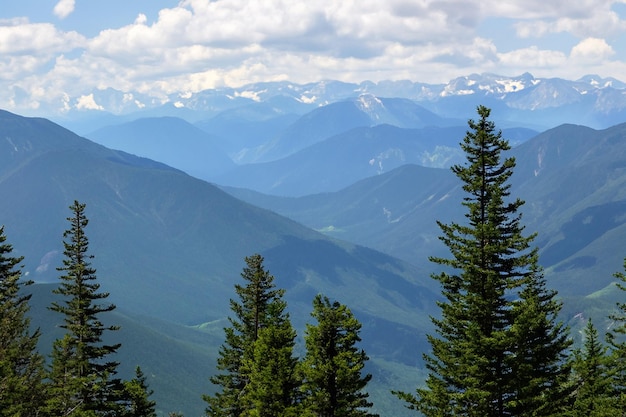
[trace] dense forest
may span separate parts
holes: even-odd
[[[510,195],[509,180],[515,170],[515,160],[505,154],[511,147],[489,118],[491,110],[480,105],[477,120],[469,120],[469,129],[461,145],[467,161],[452,168],[464,190],[465,223],[439,223],[442,242],[449,248],[450,258],[432,257],[431,261],[441,270],[432,276],[441,286],[440,316],[432,318],[436,331],[427,337],[431,350],[423,356],[428,375],[425,382],[416,381],[416,392],[392,392],[409,408],[424,416],[613,416],[626,414],[626,303],[620,303],[610,318],[616,324],[604,336],[587,320],[582,346],[574,346],[568,328],[558,319],[561,306],[557,292],[549,288],[539,265],[534,233],[526,234],[521,221],[524,202]],[[49,306],[50,314],[59,314],[63,336],[54,341],[49,359],[36,350],[41,330],[31,328],[28,287],[32,284],[21,272],[22,257],[15,255],[2,226],[0,235],[0,416],[156,416],[156,406],[139,362],[133,379],[123,380],[117,376],[116,352],[124,346],[110,342],[119,326],[103,324],[103,316],[116,308],[106,301],[109,294],[100,290],[87,235],[86,204],[76,201],[70,207],[69,226],[63,235],[64,260],[58,268],[60,283],[54,290],[57,300]],[[302,358],[296,356],[296,331],[292,326],[283,289],[277,288],[259,253],[246,257],[240,283],[234,286],[236,297],[230,300],[231,313],[213,376],[206,378],[218,391],[204,396],[207,416],[374,416],[366,385],[373,377],[363,370],[369,357],[359,345],[361,325],[348,306],[319,294],[312,299],[311,324],[306,325]],[[626,271],[615,273],[619,288],[626,291]]]

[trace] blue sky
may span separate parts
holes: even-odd
[[[300,83],[329,79],[354,82],[404,79],[432,83],[444,83],[456,77],[485,72],[511,76],[529,72],[538,77],[577,79],[586,74],[596,74],[626,81],[626,0],[474,0],[318,0],[307,2],[284,0],[21,0],[4,2],[0,9],[0,86],[5,93],[0,99],[0,107],[15,111],[25,107],[34,110],[44,102],[56,102],[60,107],[73,105],[71,100],[98,89],[112,88],[123,91],[134,91],[158,97],[174,93],[188,93],[221,86],[238,86],[253,82],[283,80]]]

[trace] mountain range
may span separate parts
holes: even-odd
[[[285,288],[290,314],[301,339],[314,296],[321,292],[348,305],[363,324],[363,345],[371,359],[367,370],[375,376],[370,386],[376,409],[381,415],[412,415],[388,392],[392,389],[411,390],[424,378],[421,355],[428,347],[424,336],[432,329],[429,316],[436,315],[439,289],[429,275],[434,269],[427,257],[448,255],[435,220],[463,222],[462,189],[449,167],[464,161],[459,145],[467,129],[466,122],[479,103],[492,106],[492,118],[512,145],[517,164],[512,179],[512,194],[525,200],[522,217],[528,233],[538,232],[536,241],[548,283],[564,302],[562,317],[576,330],[581,318],[592,315],[598,325],[610,325],[606,317],[621,296],[611,275],[622,268],[626,215],[626,123],[620,102],[625,85],[616,80],[587,76],[577,81],[484,75],[464,76],[446,85],[432,86],[407,81],[352,84],[332,81],[300,85],[285,82],[257,84],[235,89],[219,89],[173,97],[164,104],[144,95],[132,96],[143,106],[140,112],[118,101],[119,92],[106,90],[93,95],[110,112],[67,113],[63,125],[79,127],[85,138],[44,118],[28,118],[0,110],[0,193],[0,220],[17,255],[25,255],[24,273],[35,282],[32,315],[44,332],[40,348],[46,352],[59,328],[48,310],[62,257],[62,236],[70,203],[75,199],[87,204],[88,232],[100,283],[118,308],[109,319],[122,324],[122,372],[130,376],[136,364],[143,366],[162,412],[181,411],[190,417],[203,414],[201,395],[214,389],[209,382],[229,309],[245,256],[261,252],[279,287]]]
[[[517,163],[510,193],[525,200],[523,220],[528,230],[538,231],[537,243],[540,248],[540,261],[552,285],[564,296],[579,296],[593,293],[613,285],[612,273],[619,269],[626,254],[610,248],[619,248],[626,232],[626,123],[600,130],[574,125],[563,125],[542,133],[514,148],[511,152]],[[278,197],[240,188],[224,187],[231,194],[254,205],[269,209],[331,236],[362,244],[427,269],[429,255],[445,256],[446,248],[438,242],[439,229],[433,219],[463,222],[462,193],[459,182],[450,170],[407,164],[380,175],[373,175],[335,192],[294,197]]]
[[[108,147],[164,162],[199,178],[222,185],[249,188],[260,192],[290,196],[300,196],[320,192],[335,191],[358,180],[387,171],[410,162],[431,167],[448,167],[459,160],[461,153],[457,143],[466,130],[463,121],[442,118],[407,99],[382,99],[372,96],[361,96],[356,98],[333,103],[317,108],[303,115],[280,115],[268,110],[265,104],[225,112],[209,120],[193,125],[179,118],[167,117],[145,118],[101,128],[85,136]],[[516,145],[537,134],[534,130],[518,127],[505,129],[504,133]]]
[[[179,117],[191,123],[202,123],[223,113],[263,105],[277,115],[304,114],[316,108],[340,101],[356,98],[363,95],[381,98],[409,99],[441,117],[465,120],[473,116],[473,111],[479,103],[498,111],[500,127],[522,126],[538,130],[544,130],[566,123],[577,123],[596,128],[604,128],[623,122],[626,109],[625,83],[616,79],[587,75],[577,80],[535,77],[527,72],[518,76],[508,76],[485,73],[459,77],[443,84],[430,84],[409,80],[351,83],[330,80],[301,84],[286,81],[257,83],[236,87],[224,87],[196,92],[173,93],[165,97],[154,97],[147,93],[101,89],[82,94],[91,96],[99,110],[38,108],[35,115],[42,115],[81,134],[86,134],[104,126],[118,124],[140,118],[167,116]],[[70,102],[76,102],[79,97],[68,97]]]
[[[431,280],[410,264],[361,246],[335,240],[267,210],[244,203],[212,185],[163,164],[98,145],[44,119],[27,118],[0,111],[0,193],[5,196],[0,203],[1,221],[17,254],[25,256],[24,274],[42,285],[55,282],[62,259],[62,235],[67,226],[68,206],[75,199],[87,204],[88,231],[102,290],[112,293],[110,299],[132,323],[133,328],[144,327],[153,339],[172,338],[172,329],[189,339],[189,328],[194,327],[213,336],[212,343],[197,350],[197,340],[179,340],[187,350],[213,364],[221,332],[245,256],[261,252],[278,286],[285,289],[294,324],[301,331],[308,319],[313,297],[320,292],[347,304],[366,325],[363,334],[374,371],[385,373],[388,362],[407,363],[414,359],[414,347],[423,343],[419,335],[428,325],[428,314],[432,313],[437,295]],[[184,388],[194,393],[178,397],[186,415],[199,415],[202,409],[200,395],[212,389],[205,374],[206,384]],[[170,360],[178,351],[163,352],[160,344],[134,344],[128,354],[138,362],[145,356]],[[167,384],[180,384],[181,371],[188,372],[194,365],[189,363],[165,378],[163,368],[147,368],[146,374],[162,375],[159,392],[176,392],[182,389]],[[176,404],[168,403],[157,391],[155,398],[174,412]],[[36,319],[36,323],[49,323],[48,313]],[[33,298],[33,302],[46,304],[50,297]],[[55,325],[43,325],[44,332],[54,330]],[[415,318],[414,310],[430,313]],[[204,363],[197,371],[207,370]],[[47,312],[40,306],[36,311]]]

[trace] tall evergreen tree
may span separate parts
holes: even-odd
[[[315,416],[324,417],[356,417],[375,416],[367,410],[373,405],[368,400],[369,395],[365,390],[367,384],[371,379],[371,374],[363,375],[363,369],[368,358],[364,350],[358,348],[357,343],[361,341],[359,334],[361,326],[348,307],[336,301],[331,303],[327,297],[319,295],[314,298],[312,315],[317,321],[316,325],[307,325],[305,339],[306,355],[302,363],[304,402],[305,410]]]
[[[125,381],[124,384],[125,396],[127,400],[126,409],[123,414],[123,417],[156,417],[156,402],[150,399],[150,397],[154,392],[149,388],[144,374],[138,365],[135,370],[135,378],[129,381]]]
[[[236,417],[242,416],[246,408],[242,399],[250,380],[248,373],[244,369],[243,364],[253,360],[255,344],[258,338],[261,328],[268,326],[279,311],[284,310],[284,290],[275,288],[273,276],[264,268],[262,255],[256,254],[245,258],[246,265],[241,274],[246,285],[235,284],[235,289],[240,301],[231,299],[229,304],[235,317],[229,317],[230,327],[225,328],[225,341],[220,349],[217,364],[217,369],[222,372],[210,378],[211,382],[220,387],[216,394],[202,396],[208,404],[206,411],[208,416],[219,417],[223,416]]]
[[[466,222],[446,224],[438,222],[443,234],[441,238],[451,252],[451,258],[430,258],[433,262],[442,266],[447,271],[432,276],[441,283],[444,301],[440,302],[441,318],[432,318],[438,334],[427,336],[433,351],[424,357],[429,374],[425,387],[418,388],[416,394],[397,393],[409,406],[428,416],[520,416],[551,415],[563,407],[568,393],[561,389],[569,370],[563,364],[569,343],[564,325],[555,321],[561,305],[554,299],[555,292],[546,290],[543,276],[537,262],[537,249],[530,247],[535,235],[524,236],[519,210],[524,203],[519,199],[510,200],[510,180],[515,164],[514,158],[502,159],[501,154],[511,148],[489,119],[490,109],[478,106],[479,121],[469,120],[469,129],[461,145],[468,163],[451,168],[462,182],[466,196],[462,204],[467,208]],[[549,402],[550,409],[543,407]]]
[[[66,219],[70,222],[70,228],[64,232],[64,255],[63,266],[57,269],[62,272],[60,285],[53,293],[63,296],[63,302],[53,302],[50,310],[63,314],[63,327],[67,333],[53,344],[50,392],[51,398],[48,404],[49,413],[56,416],[93,415],[115,415],[119,410],[120,395],[123,391],[123,383],[114,377],[118,363],[107,359],[118,350],[120,344],[105,344],[102,340],[103,332],[117,330],[118,326],[107,326],[102,323],[100,315],[115,309],[115,305],[100,303],[110,294],[99,291],[100,286],[97,282],[96,271],[91,265],[90,260],[94,257],[88,254],[88,239],[85,233],[88,220],[85,214],[85,205],[75,201],[70,207],[72,215]]]
[[[615,407],[611,378],[611,372],[607,346],[601,342],[597,330],[589,318],[583,334],[584,340],[583,347],[574,351],[572,368],[574,381],[574,390],[572,409],[568,415],[572,417],[607,417],[620,415]]]
[[[612,376],[612,387],[614,391],[614,396],[615,406],[619,411],[621,415],[626,415],[626,302],[617,304],[618,311],[609,317],[616,323],[612,330],[607,334],[607,338],[610,348],[611,365],[613,369]],[[617,285],[620,290],[626,291],[626,259],[624,259],[624,271],[615,273],[614,276],[618,280]]]
[[[42,382],[44,377],[43,357],[37,352],[37,344],[40,333],[38,329],[31,333],[30,324],[30,319],[27,315],[29,311],[29,301],[31,296],[23,293],[23,288],[32,282],[23,280],[19,264],[24,258],[12,256],[13,246],[7,243],[3,225],[0,229],[0,416],[21,416],[36,415],[45,396]]]
[[[288,315],[283,312],[287,304],[280,300],[271,304],[269,310],[269,319],[265,325],[259,329],[258,337],[254,344],[252,354],[244,360],[242,368],[249,380],[241,399],[246,409],[242,415],[252,417],[299,416],[299,401],[298,397],[300,382],[297,372],[298,359],[293,355],[296,333],[292,326]]]

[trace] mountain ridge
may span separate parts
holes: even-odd
[[[406,369],[413,356],[413,347],[422,343],[418,329],[429,325],[428,316],[434,312],[437,297],[434,284],[412,265],[368,248],[328,237],[277,214],[238,200],[213,185],[160,163],[103,147],[50,122],[0,113],[0,155],[12,163],[0,166],[0,193],[7,197],[0,200],[0,220],[17,256],[25,256],[23,272],[29,278],[43,285],[58,281],[56,267],[62,263],[62,239],[71,202],[77,200],[86,204],[87,229],[93,261],[102,290],[110,293],[109,299],[123,312],[135,318],[140,315],[186,327],[210,323],[208,332],[221,335],[224,318],[229,315],[229,299],[235,296],[234,286],[244,265],[243,258],[254,253],[262,254],[277,286],[284,289],[293,323],[301,335],[310,315],[312,298],[319,292],[345,303],[366,324],[364,332],[372,342],[364,342],[374,369],[383,372],[391,361],[397,369]],[[207,385],[192,387],[198,397],[209,389]],[[385,387],[378,387],[378,395],[388,392]],[[381,340],[376,333],[384,331],[387,337]],[[415,318],[414,309],[426,313]]]
[[[458,77],[442,84],[431,84],[407,80],[349,83],[329,80],[300,84],[285,81],[256,83],[237,87],[224,87],[196,92],[173,93],[166,97],[151,97],[147,94],[109,89],[89,91],[85,94],[93,94],[94,100],[103,110],[78,110],[60,111],[53,107],[42,107],[36,112],[84,134],[84,130],[74,128],[82,125],[80,119],[91,118],[94,125],[97,114],[131,115],[135,118],[175,115],[193,123],[212,117],[220,112],[262,102],[269,103],[281,112],[303,114],[317,107],[363,95],[372,95],[378,97],[410,99],[443,117],[468,118],[472,116],[470,109],[459,113],[460,103],[486,104],[492,107],[501,107],[509,117],[501,119],[500,126],[509,122],[526,127],[543,129],[550,128],[563,123],[580,121],[584,124],[594,127],[606,127],[623,121],[626,109],[625,83],[612,78],[602,78],[596,75],[587,75],[575,80],[536,77],[528,73],[512,76],[483,73]]]

